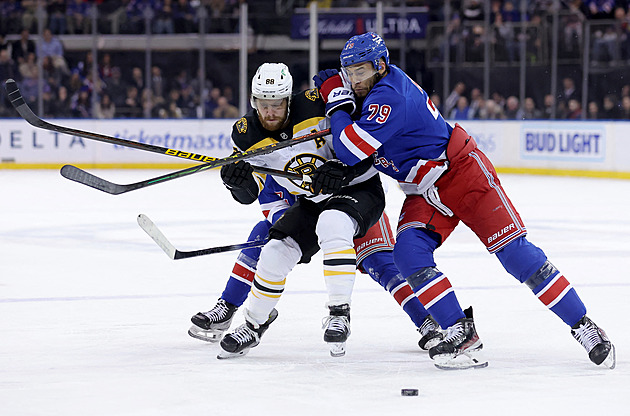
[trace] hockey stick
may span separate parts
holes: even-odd
[[[72,165],[65,165],[60,169],[60,174],[64,177],[70,180],[89,186],[93,188],[113,195],[117,195],[152,185],[152,183],[147,184],[147,181],[141,181],[136,183],[126,184],[117,184],[106,180]],[[306,175],[301,175],[297,173],[288,172],[256,166],[253,166],[254,170],[258,172],[287,178],[295,180],[300,180],[304,182],[310,182],[311,178]],[[161,180],[163,177],[152,178],[155,182]],[[165,178],[173,173],[164,175]]]
[[[267,154],[276,150],[292,146],[330,134],[330,129],[321,130],[259,148],[228,156],[224,158],[215,158],[204,155],[167,148],[144,143],[135,142],[110,136],[70,128],[46,122],[33,113],[26,103],[13,79],[8,79],[5,84],[10,101],[22,118],[35,127],[94,140],[153,152],[204,163],[203,164],[133,184],[133,190],[196,173],[216,167],[257,156]],[[95,185],[101,179],[85,172],[89,176],[90,186],[101,189]],[[78,178],[82,175],[74,175]],[[101,188],[107,188],[106,184]]]
[[[181,251],[176,249],[173,245],[164,235],[154,223],[144,214],[140,214],[137,219],[139,225],[157,244],[167,255],[170,258],[174,260],[230,251],[262,246],[267,242],[267,240],[251,241],[244,243],[230,245],[197,250],[189,251]]]

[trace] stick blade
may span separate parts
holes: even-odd
[[[72,165],[65,165],[60,169],[60,174],[67,179],[77,182],[109,194],[118,195],[129,190],[124,186],[113,183],[89,173]]]
[[[167,255],[170,259],[176,259],[177,251],[164,235],[151,220],[147,216],[143,214],[138,214],[137,221],[139,225],[154,241]]]
[[[8,79],[5,83],[5,88],[8,94],[9,99],[16,110],[23,105],[27,105],[26,104],[20,92],[16,82],[12,79]]]

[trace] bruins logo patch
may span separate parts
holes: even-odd
[[[312,175],[315,170],[326,162],[326,159],[316,154],[303,153],[305,154],[300,154],[295,157],[285,166],[284,170],[288,172],[294,172],[303,175]],[[305,183],[305,182],[290,180],[296,185],[305,190],[310,191],[310,183]]]
[[[242,134],[246,132],[247,130],[247,122],[246,118],[242,117],[241,119],[237,121],[236,126],[237,131]]]
[[[306,98],[312,101],[316,101],[319,97],[319,94],[317,89],[315,87],[314,89],[310,89],[305,91],[305,94]]]

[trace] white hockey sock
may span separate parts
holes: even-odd
[[[316,229],[320,246],[324,255],[323,271],[329,297],[328,306],[350,303],[356,272],[356,253],[354,247],[353,237],[358,226],[355,220],[343,212],[336,210],[326,210],[320,215]]]
[[[299,245],[292,238],[288,237],[282,240],[271,239],[262,249],[252,287],[248,301],[248,305],[247,309],[249,318],[259,324],[266,322],[272,309],[275,307],[284,289],[286,277],[292,269],[298,262],[302,255]]]

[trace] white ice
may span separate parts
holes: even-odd
[[[589,316],[605,329],[617,348],[617,369],[610,370],[593,365],[566,325],[538,301],[528,289],[509,276],[468,229],[460,225],[436,255],[439,268],[448,275],[463,306],[473,305],[489,368],[446,372],[435,368],[425,352],[419,350],[414,326],[389,294],[366,275],[357,275],[352,308],[352,331],[345,358],[331,358],[322,339],[321,320],[326,314],[320,254],[310,264],[297,266],[288,278],[287,289],[278,306],[280,316],[248,356],[232,360],[216,360],[218,346],[188,337],[189,317],[214,305],[234,264],[235,252],[174,261],[169,259],[136,224],[136,215],[146,213],[179,249],[189,250],[245,241],[252,225],[262,218],[257,205],[243,206],[232,200],[215,172],[202,173],[115,197],[63,179],[56,171],[0,170],[0,415],[365,415],[431,415],[440,412],[456,415],[549,415],[628,414],[630,406],[630,332],[629,328],[630,182],[621,180],[502,175],[503,184],[528,226],[530,240],[545,250],[551,261],[566,275],[587,306]],[[165,172],[94,170],[96,174],[119,183],[129,183]],[[394,223],[403,197],[400,192],[391,185],[387,210]],[[418,397],[401,397],[401,388],[419,388]],[[239,312],[234,325],[244,320]]]

